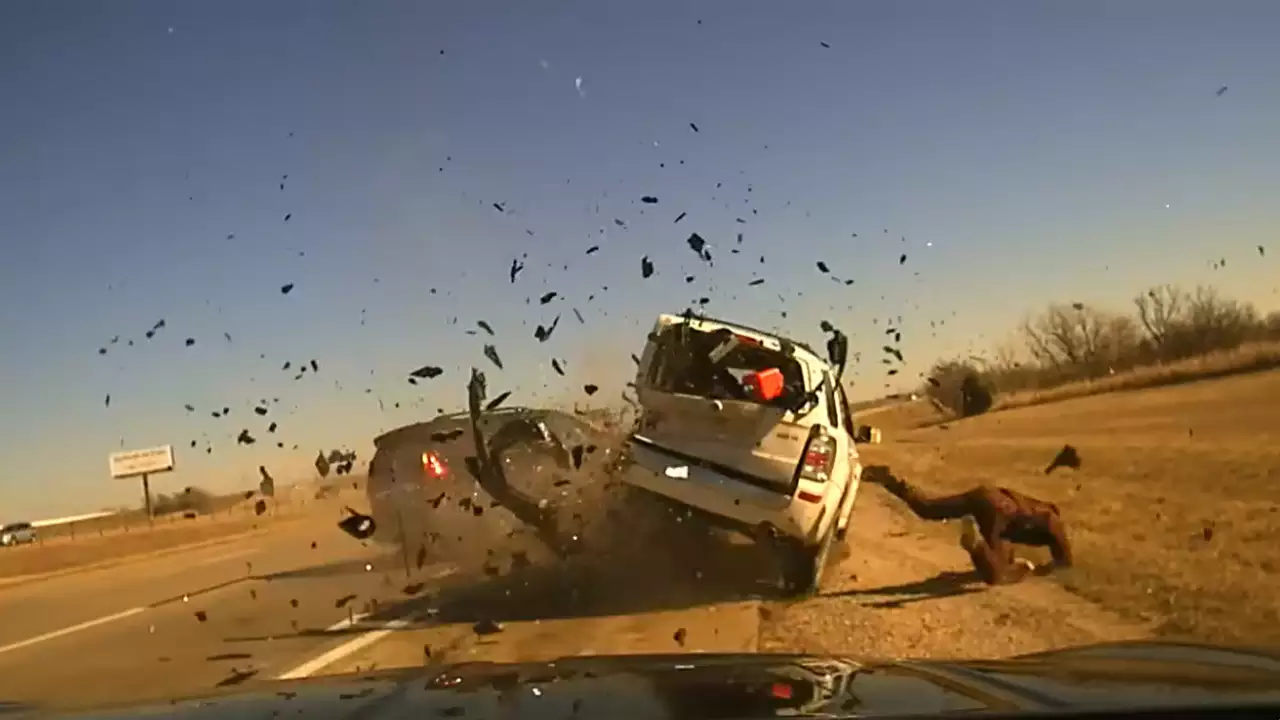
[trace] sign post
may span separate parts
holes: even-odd
[[[149,482],[149,474],[172,471],[174,467],[174,457],[172,445],[165,445],[160,447],[112,453],[108,457],[111,476],[116,479],[140,477],[144,498],[144,506],[149,525],[153,524],[153,505]]]
[[[144,506],[148,521],[149,527],[153,527],[153,518],[154,518],[152,502],[152,498],[149,485],[148,475],[144,472],[141,476],[141,480],[144,498]]]

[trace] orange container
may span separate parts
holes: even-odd
[[[757,371],[746,374],[743,381],[745,387],[753,399],[758,402],[769,402],[779,397],[782,393],[784,385],[783,376],[779,368],[770,368],[763,370]]]

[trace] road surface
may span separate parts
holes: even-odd
[[[370,611],[369,600],[380,600],[382,607],[402,600],[407,583],[431,583],[445,568],[428,565],[407,580],[403,560],[395,550],[363,545],[335,529],[335,505],[322,517],[283,524],[272,530],[186,551],[135,560],[108,567],[0,588],[0,704],[19,702],[52,708],[93,706],[144,697],[164,697],[208,691],[219,685],[275,677],[306,663],[361,629],[349,627],[351,618]]]

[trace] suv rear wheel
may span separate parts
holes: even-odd
[[[838,523],[832,521],[821,542],[814,546],[808,546],[792,541],[780,548],[781,554],[784,591],[788,596],[799,597],[816,594],[820,588],[821,581],[836,538],[836,527]]]

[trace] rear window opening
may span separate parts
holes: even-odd
[[[648,385],[657,391],[716,399],[736,400],[780,408],[791,408],[805,392],[804,375],[799,362],[784,352],[766,347],[753,338],[736,334],[727,329],[710,332],[695,329],[685,325],[673,325],[664,329],[655,339],[655,352],[650,365],[647,380]],[[753,373],[767,373],[775,369],[781,376],[781,392],[771,399],[765,400],[752,390],[749,378]]]

